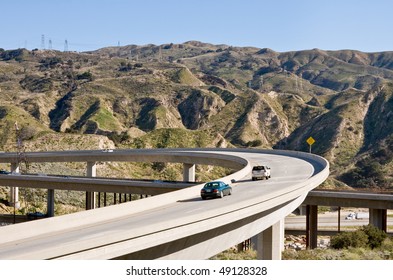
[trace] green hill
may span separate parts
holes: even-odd
[[[159,147],[234,147],[273,148],[308,151],[307,138],[311,136],[317,141],[311,149],[331,161],[332,181],[338,186],[344,183],[353,188],[362,187],[392,189],[393,168],[391,146],[393,128],[391,118],[393,107],[393,52],[365,53],[350,50],[326,51],[317,49],[279,53],[266,48],[238,47],[190,41],[182,44],[174,44],[114,47],[83,53],[42,50],[0,50],[0,150],[15,151],[15,133],[13,127],[16,120],[24,130],[26,146],[33,150],[58,149],[115,147],[124,148]],[[56,145],[48,144],[48,135],[57,139]],[[128,168],[119,167],[116,172],[128,174]],[[104,173],[115,172],[111,166]],[[80,143],[69,144],[77,137]],[[92,142],[91,135],[101,139]]]

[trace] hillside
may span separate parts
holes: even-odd
[[[312,136],[316,141],[311,150],[325,157],[331,162],[332,177],[323,187],[342,187],[384,189],[392,188],[393,162],[393,123],[390,118],[393,113],[393,52],[369,53],[348,50],[338,51],[308,50],[280,53],[266,48],[236,47],[191,41],[179,44],[113,47],[85,53],[63,52],[44,50],[0,50],[0,150],[15,151],[15,120],[21,128],[26,148],[33,150],[90,148],[95,149],[110,147],[126,148],[159,147],[226,147],[275,148],[308,151],[307,138]],[[46,143],[56,138],[56,146]],[[121,171],[129,175],[128,167]]]

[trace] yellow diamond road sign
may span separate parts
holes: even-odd
[[[311,137],[309,137],[306,141],[310,146],[314,144],[315,143],[315,139]]]

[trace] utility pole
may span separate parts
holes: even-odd
[[[16,138],[17,152],[17,165],[21,173],[22,173],[21,164],[24,163],[25,167],[25,172],[29,171],[28,170],[28,163],[27,158],[25,152],[25,147],[22,140],[21,133],[20,128],[19,130],[18,124],[16,121],[15,123]]]
[[[17,165],[13,164],[11,166],[12,172],[20,172],[21,174],[21,162],[25,162],[26,171],[27,173],[27,161],[21,136],[21,133],[17,122],[15,122],[14,127],[15,125],[17,153],[16,164]],[[19,191],[18,187],[12,187],[10,191],[11,200],[13,205],[13,219],[14,225],[16,222],[16,208],[19,208]]]

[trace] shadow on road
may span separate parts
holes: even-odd
[[[195,198],[187,199],[183,200],[179,200],[176,202],[195,202],[200,201],[203,199],[201,197],[197,197]]]

